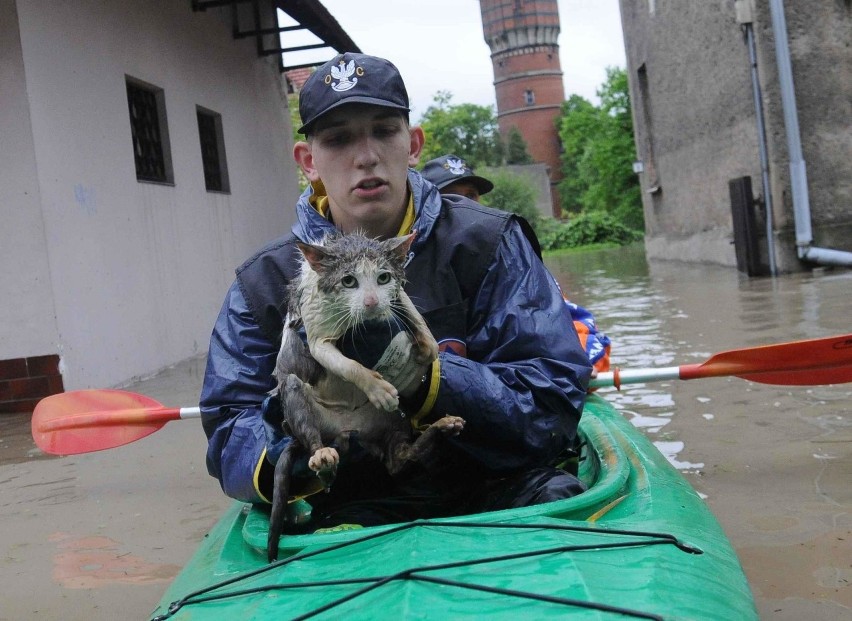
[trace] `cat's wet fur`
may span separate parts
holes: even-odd
[[[359,328],[366,321],[400,321],[412,340],[414,356],[419,365],[429,363],[437,357],[437,345],[427,326],[404,291],[404,266],[414,234],[379,242],[360,234],[333,235],[316,244],[297,243],[303,256],[300,277],[291,284],[287,314],[275,371],[282,408],[284,432],[292,438],[275,465],[273,498],[267,550],[270,563],[277,558],[279,538],[284,526],[294,461],[301,456],[309,455],[308,466],[320,477],[327,489],[332,484],[341,453],[345,454],[353,433],[361,446],[383,462],[391,475],[399,475],[407,465],[419,461],[431,452],[442,436],[459,434],[465,422],[459,417],[444,417],[415,437],[410,421],[398,410],[398,391],[378,373],[341,354],[337,345],[345,333]],[[305,327],[307,345],[299,335],[299,327]]]

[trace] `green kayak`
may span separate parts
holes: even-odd
[[[518,619],[560,618],[570,614],[572,619],[757,619],[751,592],[734,550],[702,499],[647,439],[604,400],[593,394],[588,400],[579,429],[585,442],[579,473],[590,489],[574,498],[526,508],[352,530],[281,537],[279,562],[266,563],[268,510],[238,502],[226,512],[167,591],[151,618],[192,620],[251,619]]]

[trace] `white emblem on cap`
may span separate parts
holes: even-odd
[[[331,84],[332,89],[338,92],[342,92],[347,91],[354,87],[358,82],[358,78],[354,78],[350,80],[350,78],[355,72],[355,62],[353,59],[346,65],[342,59],[337,67],[331,66],[331,74],[334,79],[339,80],[339,82]]]
[[[465,162],[460,159],[456,159],[448,158],[446,164],[451,173],[458,175],[464,174],[465,170]]]

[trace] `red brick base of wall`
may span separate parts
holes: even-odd
[[[31,357],[0,360],[0,414],[22,412],[32,412],[39,400],[50,395],[60,393],[64,391],[62,378],[59,369],[59,355],[47,355]]]

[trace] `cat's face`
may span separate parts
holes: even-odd
[[[399,282],[393,275],[390,267],[383,262],[365,258],[332,274],[335,296],[345,304],[356,323],[377,320],[388,320],[391,316],[393,302],[398,298]]]
[[[298,244],[316,279],[317,292],[322,296],[330,314],[335,315],[335,321],[343,321],[344,316],[349,326],[369,321],[385,321],[390,320],[405,278],[403,265],[413,237],[396,238],[382,242],[357,235],[340,237],[320,245]]]

